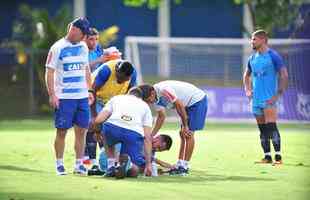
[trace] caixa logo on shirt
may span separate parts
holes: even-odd
[[[305,117],[309,119],[310,117],[310,95],[306,94],[299,93],[298,95],[297,93],[297,109],[298,113]]]
[[[123,115],[121,117],[122,120],[127,121],[132,121],[132,117],[131,116]]]
[[[82,62],[76,62],[72,63],[65,63],[63,64],[64,68],[64,71],[69,71],[82,70],[84,65],[84,63]]]

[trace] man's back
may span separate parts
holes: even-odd
[[[148,105],[142,100],[132,95],[119,95],[112,98],[105,106],[102,110],[107,110],[112,113],[107,122],[127,129],[135,131],[143,135],[143,126],[152,127],[152,116],[151,111]]]
[[[168,102],[173,102],[175,98],[179,99],[186,107],[190,106],[204,98],[205,94],[203,91],[192,84],[186,82],[171,80],[166,80],[168,81],[163,81],[158,83],[154,85],[157,95],[159,97],[159,101],[161,97],[167,98]]]

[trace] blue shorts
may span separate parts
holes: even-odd
[[[188,116],[188,125],[190,130],[192,131],[201,130],[204,128],[205,122],[206,117],[208,108],[208,102],[207,97],[206,95],[203,99],[198,102],[194,104],[189,107],[186,107],[186,111]]]
[[[263,103],[257,104],[252,104],[252,111],[255,117],[256,116],[260,116],[264,115],[264,109],[272,108],[276,108],[277,106],[277,102],[276,102],[272,104]]]
[[[59,102],[59,108],[55,110],[54,118],[55,122],[55,127],[58,128],[67,129],[72,128],[74,124],[82,128],[88,128],[89,123],[90,119],[90,109],[88,103],[88,98],[83,98],[85,99],[60,99]]]
[[[110,146],[120,143],[122,144],[120,153],[123,154],[128,154],[131,160],[131,162],[140,167],[144,167],[145,165],[144,150],[143,152],[144,146],[144,137],[140,134],[134,131],[114,125],[110,123],[104,123],[102,127],[103,133],[102,133],[105,137],[107,145]]]

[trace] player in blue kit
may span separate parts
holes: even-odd
[[[102,47],[98,42],[99,38],[99,33],[96,28],[91,28],[90,31],[90,33],[86,36],[85,41],[88,47],[89,51],[89,57],[88,55],[89,60],[89,64],[91,71],[92,72],[105,62],[106,62],[106,58],[104,56],[104,51]]]
[[[270,148],[270,139],[272,141],[275,152],[275,160],[274,164],[282,164],[281,149],[281,140],[279,131],[276,124],[277,118],[277,102],[280,97],[288,87],[288,73],[281,57],[276,51],[268,47],[267,43],[268,39],[267,33],[263,30],[257,30],[252,35],[251,43],[252,47],[255,52],[249,57],[248,64],[244,74],[243,80],[245,89],[246,96],[250,98],[252,102],[252,111],[256,118],[260,134],[261,145],[265,156],[259,163],[272,163],[272,158]]]

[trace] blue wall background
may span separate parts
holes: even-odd
[[[171,8],[171,37],[226,37],[237,38],[242,37],[241,27],[242,23],[242,7],[234,5],[231,0],[183,0],[181,5],[176,5],[172,3]],[[120,29],[117,41],[113,44],[123,50],[124,44],[124,39],[127,35],[142,36],[157,36],[157,10],[151,10],[146,7],[138,8],[127,7],[123,5],[122,0],[86,0],[86,10],[87,16],[92,24],[99,29],[103,29],[116,24]],[[54,15],[58,8],[64,3],[72,5],[73,0],[9,0],[7,1],[2,1],[0,9],[1,15],[0,22],[1,26],[0,33],[0,42],[5,38],[10,38],[12,31],[12,26],[13,22],[18,16],[18,6],[22,3],[27,3],[33,7],[42,8],[48,8],[50,15]],[[281,30],[276,32],[275,37],[286,38],[291,34],[292,30]],[[310,25],[301,33],[297,34],[298,37],[305,38],[310,38]],[[310,13],[310,6],[309,4],[302,7],[301,12],[302,16]]]

